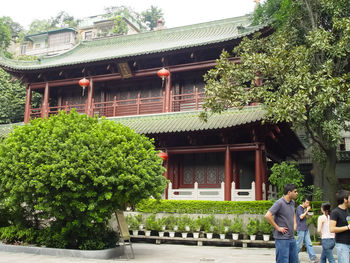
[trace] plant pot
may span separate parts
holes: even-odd
[[[199,234],[200,233],[197,232],[193,233],[193,238],[199,238]]]
[[[185,226],[185,230],[189,232],[190,231],[190,227],[189,226]]]
[[[166,227],[167,226],[162,226],[162,230],[165,231]]]
[[[178,226],[176,224],[173,229],[175,231],[179,230],[178,229]]]
[[[220,235],[220,239],[225,239],[225,234],[218,234]]]
[[[169,237],[175,237],[175,232],[173,231],[169,231]]]
[[[213,237],[213,233],[206,233],[206,238],[208,239],[212,239]]]
[[[136,236],[138,235],[138,230],[132,230],[133,235]]]
[[[182,232],[184,233],[180,233],[182,234],[182,238],[187,238],[187,232]]]
[[[226,233],[227,231],[228,233],[229,228],[230,227],[226,226],[224,228]]]
[[[145,225],[141,224],[139,226],[139,230],[143,230],[144,226]]]
[[[250,240],[256,240],[256,235],[250,235]]]
[[[239,238],[239,234],[237,233],[233,233],[232,236],[233,241],[234,240],[238,240]]]
[[[158,232],[159,237],[164,237],[164,233],[165,232],[162,231]]]
[[[268,234],[263,234],[263,240],[265,241],[269,241],[270,239],[270,235]]]
[[[148,231],[145,231],[145,236],[150,236],[151,235],[151,231],[150,230],[146,230]]]

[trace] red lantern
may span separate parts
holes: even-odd
[[[166,161],[168,158],[168,154],[164,152],[163,153],[162,151],[158,153],[158,156],[164,160],[162,161]]]
[[[164,82],[164,79],[168,77],[170,74],[169,70],[168,70],[164,68],[160,69],[157,73],[157,74]]]
[[[89,86],[89,82],[90,84],[89,80],[84,77],[83,79],[79,80],[79,84],[83,89],[82,96],[84,96],[84,92],[86,87]]]

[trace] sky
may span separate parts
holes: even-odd
[[[36,19],[48,19],[55,16],[61,11],[65,11],[76,18],[82,18],[95,15],[103,14],[106,7],[123,5],[128,6],[139,12],[144,11],[152,5],[162,9],[164,14],[165,26],[169,28],[174,27],[198,23],[216,20],[244,15],[253,12],[255,4],[254,0],[161,0],[72,0],[6,0],[2,2],[0,10],[0,16],[9,16],[14,21],[21,24],[27,30],[31,22]]]

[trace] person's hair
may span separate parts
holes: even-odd
[[[301,200],[302,203],[307,202],[305,201],[309,201],[311,200],[307,197],[303,197]]]
[[[326,202],[324,203],[322,203],[321,207],[325,213],[326,216],[330,215],[331,210],[331,206],[330,203]]]
[[[283,195],[284,193],[284,195],[288,194],[289,191],[293,191],[293,190],[297,189],[297,186],[293,184],[286,184],[284,187]]]
[[[344,199],[348,200],[348,198],[350,194],[350,192],[346,190],[340,190],[336,193],[336,197],[338,205],[340,205],[344,203]]]

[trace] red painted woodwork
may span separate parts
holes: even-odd
[[[24,119],[24,123],[28,123],[30,118],[30,109],[31,103],[32,91],[30,85],[26,85],[26,93],[25,108]]]
[[[255,196],[256,200],[262,200],[262,179],[263,181],[262,174],[262,152],[261,148],[260,148],[255,151]]]
[[[235,153],[233,153],[232,156],[232,174],[233,172],[232,176],[232,180],[235,182],[235,186],[238,190],[240,187],[240,180],[239,165],[237,161],[237,158]]]
[[[229,146],[226,147],[225,156],[225,177],[224,200],[226,201],[231,201],[231,181],[232,167],[231,154]]]
[[[85,113],[90,116],[94,116],[93,106],[94,108],[93,100],[94,90],[93,86],[93,81],[91,78],[90,81],[88,80],[83,83],[88,85],[88,94],[86,102],[86,111]]]
[[[41,118],[47,118],[49,115],[49,84],[47,81],[46,84],[44,91],[44,94],[42,102],[41,114]]]

